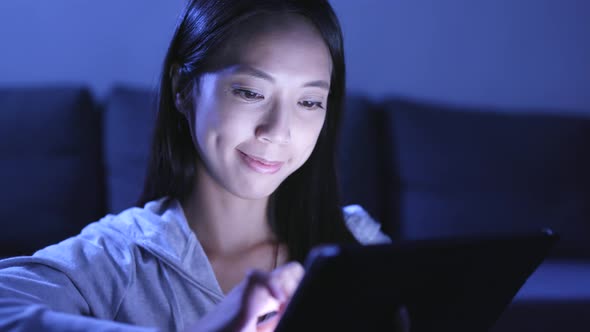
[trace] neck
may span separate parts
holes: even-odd
[[[183,207],[189,226],[197,235],[201,244],[207,252],[217,254],[229,254],[239,252],[265,242],[274,241],[274,237],[269,225],[267,214],[268,197],[257,199],[244,199],[229,192],[219,184],[199,164],[196,179],[195,188],[190,196],[181,203]]]

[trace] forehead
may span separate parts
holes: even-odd
[[[332,63],[329,50],[322,37],[313,24],[303,17],[293,14],[271,15],[254,17],[242,23],[225,43],[215,57],[214,61],[214,67],[223,68],[241,64],[251,66],[272,73],[287,73],[298,76],[313,76],[317,79],[329,80],[332,68]]]

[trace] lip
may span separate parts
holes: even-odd
[[[277,172],[282,168],[283,162],[273,161],[269,161],[262,158],[250,155],[238,150],[241,158],[248,167],[256,172],[263,174],[273,174]]]

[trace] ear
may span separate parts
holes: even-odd
[[[186,117],[187,117],[187,102],[186,98],[185,93],[184,94],[180,85],[180,81],[182,72],[181,71],[181,67],[175,63],[170,66],[169,77],[171,82],[172,94],[174,102],[176,109]]]

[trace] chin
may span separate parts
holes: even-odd
[[[257,182],[256,180],[250,181],[244,181],[238,185],[231,186],[225,187],[231,192],[235,195],[243,199],[252,200],[257,200],[267,198],[274,193],[279,186],[281,182],[275,183],[271,183],[263,181],[262,182],[259,178]]]
[[[239,197],[246,200],[258,200],[267,198],[276,190],[256,190],[252,188],[254,190],[243,190],[235,191],[234,194]]]

